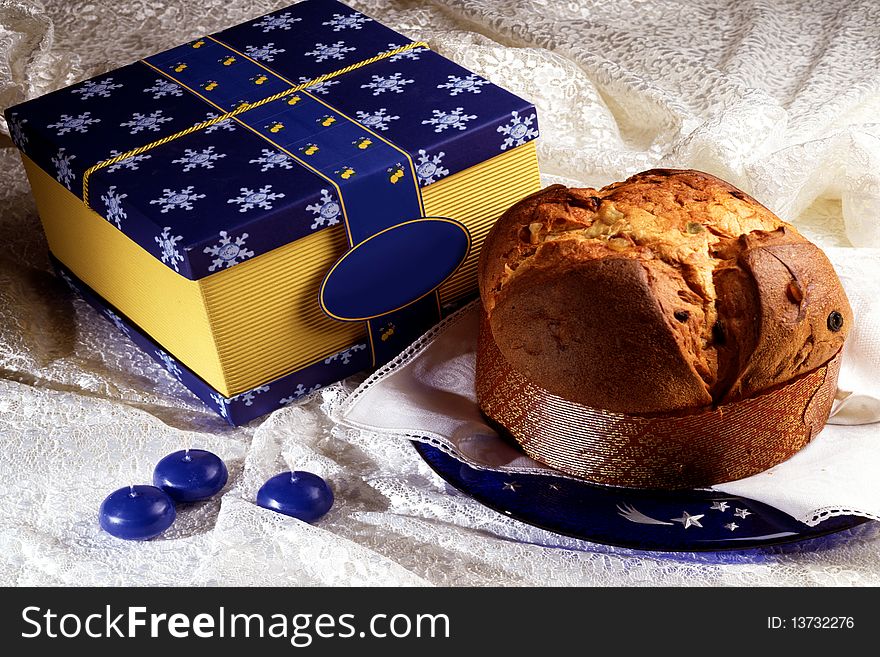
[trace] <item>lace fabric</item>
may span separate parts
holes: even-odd
[[[355,389],[358,379],[337,384],[243,428],[228,427],[49,274],[45,242],[17,153],[6,136],[0,136],[0,342],[0,554],[0,584],[272,585],[345,584],[414,585],[827,585],[880,584],[880,536],[875,522],[817,541],[736,553],[663,555],[595,545],[532,528],[487,509],[438,479],[406,442],[389,442],[333,424],[327,412]],[[872,2],[830,2],[805,10],[802,3],[761,0],[691,4],[664,0],[605,2],[368,0],[349,3],[537,104],[542,133],[538,151],[545,184],[601,185],[653,166],[695,167],[720,175],[751,193],[824,247],[880,247],[880,80],[874,60],[880,48],[880,9]],[[226,3],[215,0],[113,2],[0,0],[0,104],[4,107],[288,4],[285,0]],[[177,523],[162,538],[145,543],[119,542],[98,529],[96,512],[104,495],[121,486],[150,481],[153,466],[164,454],[187,446],[215,450],[231,468],[230,483],[218,499],[181,509]],[[311,527],[255,506],[256,491],[269,476],[287,468],[310,470],[329,478],[338,503],[323,521]]]

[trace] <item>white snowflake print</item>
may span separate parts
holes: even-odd
[[[466,92],[477,94],[481,93],[480,87],[490,83],[474,73],[463,78],[452,75],[447,75],[448,82],[437,86],[438,89],[450,89],[450,96],[454,96]]]
[[[330,59],[341,60],[345,58],[346,53],[354,51],[355,47],[346,47],[344,41],[339,41],[331,45],[327,45],[320,43],[316,43],[313,51],[305,52],[306,55],[315,57],[315,62],[321,62]]]
[[[533,126],[537,115],[533,112],[525,117],[521,117],[517,111],[511,111],[512,118],[508,123],[497,128],[497,132],[502,134],[506,137],[501,145],[501,150],[506,150],[509,148],[522,145],[527,141],[535,138],[539,135],[538,130]]]
[[[118,194],[116,191],[116,186],[110,186],[105,194],[100,197],[104,203],[106,208],[105,218],[110,222],[115,224],[117,228],[121,229],[121,224],[123,219],[128,217],[122,205],[122,199],[127,198],[127,194]]]
[[[243,401],[245,406],[251,406],[256,395],[269,391],[270,386],[264,385],[240,394],[232,398],[234,400],[239,400]]]
[[[120,123],[120,127],[130,127],[130,134],[136,134],[144,130],[158,132],[162,123],[173,121],[172,117],[168,117],[162,116],[162,110],[160,109],[146,115],[136,111],[128,122]]]
[[[434,117],[421,121],[422,124],[435,125],[434,132],[439,133],[451,128],[461,130],[465,130],[467,121],[472,120],[477,118],[477,116],[464,114],[464,108],[458,107],[454,110],[449,112],[436,109],[432,111]]]
[[[114,84],[112,76],[100,81],[87,80],[80,86],[72,90],[72,94],[81,94],[81,100],[87,100],[96,96],[105,98],[110,97],[112,91],[124,86],[121,84]]]
[[[153,99],[159,99],[167,95],[170,96],[179,97],[183,95],[183,90],[181,86],[172,81],[164,79],[156,79],[153,86],[143,89],[144,93],[153,93]]]
[[[205,134],[209,134],[218,130],[225,130],[231,132],[236,130],[237,126],[235,122],[232,118],[227,118],[204,129]],[[220,115],[212,112],[207,114],[206,120],[217,118]]]
[[[298,383],[291,396],[280,398],[280,403],[284,405],[288,405],[313,392],[321,388],[321,384],[316,384],[307,389],[300,383]]]
[[[307,87],[307,91],[318,94],[325,95],[329,92],[331,86],[334,85],[339,84],[339,80],[325,80],[327,81],[320,82]],[[300,84],[308,82],[310,78],[300,76],[299,81]]]
[[[262,46],[246,46],[245,53],[251,58],[258,61],[273,62],[275,55],[286,52],[285,49],[276,49],[273,42],[270,42]]]
[[[194,186],[189,186],[178,191],[172,190],[167,188],[163,189],[163,196],[157,199],[150,200],[150,204],[159,204],[161,207],[160,213],[166,213],[171,210],[178,209],[183,209],[189,211],[193,209],[192,203],[198,199],[205,198],[205,194],[200,194],[194,193]]]
[[[162,349],[157,349],[156,354],[161,361],[166,370],[179,381],[181,380],[182,371],[178,365],[176,360]]]
[[[217,406],[217,409],[223,418],[229,420],[229,408],[233,400],[225,397],[216,392],[211,392],[211,398]]]
[[[139,154],[126,158],[107,167],[107,172],[114,172],[123,168],[131,170],[138,170],[140,161],[141,162],[152,157],[150,154]],[[108,159],[115,157],[121,154],[120,151],[114,149],[109,154]]]
[[[174,163],[183,164],[183,172],[188,172],[195,168],[199,167],[207,169],[214,169],[214,161],[227,156],[224,154],[214,152],[214,145],[201,150],[186,149],[182,157],[171,161]]]
[[[27,119],[19,119],[17,114],[11,114],[8,121],[8,125],[11,137],[14,143],[19,149],[23,151],[28,139],[23,127],[28,121]]]
[[[334,32],[338,32],[347,29],[351,29],[360,30],[365,22],[372,22],[372,19],[356,12],[348,15],[340,14],[334,14],[332,20],[321,23],[325,26],[332,26]]]
[[[175,271],[179,271],[178,262],[182,262],[184,258],[178,250],[176,245],[184,238],[181,236],[172,236],[170,233],[171,227],[164,227],[162,233],[154,238],[160,249],[160,258],[162,262],[167,264],[172,267]]]
[[[321,189],[321,200],[315,204],[311,204],[306,207],[307,211],[311,212],[316,216],[310,229],[315,230],[321,227],[328,227],[340,223],[342,213],[340,205],[328,189]]]
[[[340,360],[342,364],[349,364],[354,353],[358,351],[367,350],[367,344],[356,344],[329,357],[324,360],[324,363],[330,365],[333,361]]]
[[[228,199],[227,203],[234,203],[240,205],[239,212],[245,212],[255,207],[259,207],[266,210],[273,209],[272,201],[285,197],[285,193],[279,193],[271,192],[272,185],[266,185],[255,191],[244,187],[240,188],[240,194],[237,198]]]
[[[414,83],[413,79],[402,79],[400,73],[395,73],[387,77],[382,76],[372,75],[372,80],[370,83],[361,85],[360,88],[367,88],[373,90],[372,96],[377,96],[385,92],[404,93],[404,85]]]
[[[131,337],[130,330],[127,324],[115,313],[112,310],[104,308],[103,313],[114,325],[117,329],[123,333],[128,337]]]
[[[265,33],[275,29],[290,30],[293,24],[302,20],[301,18],[291,16],[290,12],[286,12],[276,16],[268,15],[261,18],[260,21],[253,24],[254,27],[263,27],[262,32]]]
[[[431,157],[423,148],[418,150],[419,157],[415,165],[416,172],[419,182],[422,186],[431,184],[440,178],[449,175],[450,171],[441,165],[442,159],[446,154],[442,151]]]
[[[61,148],[56,155],[51,158],[52,163],[56,168],[56,179],[63,184],[69,189],[71,189],[71,183],[75,177],[75,175],[71,167],[71,161],[77,156],[73,155],[66,155],[66,148]]]
[[[57,123],[51,124],[46,127],[51,128],[57,128],[57,134],[60,136],[72,132],[77,132],[83,134],[87,132],[90,126],[100,122],[100,119],[92,118],[90,112],[85,112],[75,117],[67,114],[62,114]]]
[[[285,153],[279,150],[265,149],[261,150],[262,155],[258,158],[249,160],[249,164],[261,164],[261,172],[265,172],[276,167],[289,170],[293,168],[292,159]]]
[[[248,237],[248,233],[243,233],[234,239],[230,238],[226,231],[219,231],[219,242],[212,246],[204,248],[203,252],[216,257],[208,268],[210,272],[219,269],[228,268],[246,259],[255,256],[254,252],[245,248],[245,244]]]
[[[386,108],[381,108],[374,112],[370,112],[356,111],[357,121],[366,127],[374,130],[385,131],[388,129],[388,125],[390,121],[399,119],[401,117],[388,115]]]
[[[427,49],[423,47],[419,46],[403,52],[392,55],[388,60],[392,62],[398,61],[403,59],[416,60],[420,60],[420,53],[425,52]],[[394,50],[402,46],[398,45],[399,44],[389,43],[387,50],[389,51]]]

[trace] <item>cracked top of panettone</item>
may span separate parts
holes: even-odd
[[[824,254],[794,229],[748,195],[714,176],[695,171],[651,170],[598,190],[552,186],[514,205],[495,225],[482,250],[479,273],[481,296],[497,344],[510,363],[540,386],[565,398],[594,407],[629,413],[654,413],[696,408],[746,397],[788,381],[825,363],[840,349],[853,317],[837,276]]]

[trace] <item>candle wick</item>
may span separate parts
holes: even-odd
[[[184,454],[183,460],[188,462],[192,460],[192,458],[189,453],[191,449],[187,448],[185,451],[185,456]]]
[[[290,481],[291,483],[295,483],[297,480],[298,479],[297,475],[295,471],[292,471],[291,474]]]
[[[134,485],[130,485],[130,491],[129,496],[132,497],[137,497],[138,494],[137,493],[135,490],[135,486]]]

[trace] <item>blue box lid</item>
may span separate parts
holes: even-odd
[[[333,0],[308,0],[7,109],[5,113],[15,143],[24,154],[165,265],[191,279],[201,278],[343,221],[339,190],[380,173],[395,182],[395,167],[410,157],[418,186],[425,186],[536,138],[539,130],[533,105],[345,5]],[[361,206],[372,198],[377,213],[395,206],[374,186],[360,186]],[[286,93],[293,87],[356,64],[352,70],[309,86],[300,93]],[[241,108],[244,112],[180,136],[181,132]],[[363,61],[403,46],[410,48],[369,64]],[[108,165],[106,160],[152,144],[150,148]],[[354,236],[349,232],[350,243],[357,243],[367,235]],[[277,99],[255,107],[250,106],[274,95]]]

